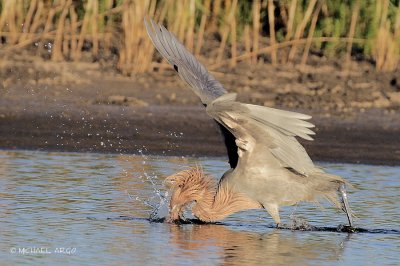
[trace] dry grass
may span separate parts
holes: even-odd
[[[400,42],[400,38],[395,33],[391,31],[391,23],[388,17],[389,12],[389,8],[390,0],[383,0],[378,2],[377,15],[380,19],[379,20],[379,27],[377,35],[373,45],[374,49],[372,54],[375,61],[377,70],[386,71],[394,70],[397,66],[399,61],[400,51],[399,46]],[[400,7],[398,7],[396,14],[396,22],[400,21],[399,20],[400,14]],[[395,32],[399,32],[399,25],[396,25]]]
[[[245,59],[257,64],[260,54],[267,54],[272,64],[285,63],[306,65],[310,51],[317,50],[329,56],[343,56],[348,64],[355,52],[362,53],[364,57],[373,59],[378,71],[392,71],[398,68],[400,56],[400,0],[363,1],[305,0],[256,0],[252,1],[236,0],[139,0],[89,0],[83,1],[61,0],[0,0],[0,53],[5,54],[23,49],[27,49],[52,61],[76,61],[87,60],[87,54],[94,60],[118,57],[116,66],[122,73],[129,75],[150,70],[161,65],[154,62],[154,49],[143,27],[143,17],[149,17],[168,26],[189,49],[198,55],[206,48],[204,40],[213,34],[219,35],[219,45],[216,49],[212,60],[214,66],[228,65],[234,67],[238,61]]]

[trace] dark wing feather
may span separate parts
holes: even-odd
[[[238,148],[235,141],[236,139],[232,133],[225,127],[220,123],[215,120],[218,125],[223,136],[225,145],[227,150],[229,161],[231,168],[235,168],[237,166],[238,160],[238,155],[237,150]]]

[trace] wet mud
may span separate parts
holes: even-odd
[[[0,73],[2,80],[0,84],[0,149],[50,150],[80,152],[93,152],[179,156],[226,156],[225,147],[215,123],[206,114],[198,99],[173,71],[165,70],[126,78],[117,73],[103,69],[97,64],[59,64],[47,62],[4,63]],[[358,63],[349,70],[344,70],[334,63],[328,63],[311,57],[312,66],[301,69],[285,66],[272,67],[267,64],[252,66],[240,64],[234,69],[222,68],[212,74],[231,92],[237,92],[241,101],[305,113],[313,116],[311,122],[315,124],[315,141],[301,141],[313,160],[320,161],[396,165],[400,164],[400,84],[397,73],[377,73],[372,66],[364,62]]]

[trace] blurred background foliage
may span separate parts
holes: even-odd
[[[208,55],[212,69],[224,65],[235,66],[238,61],[258,62],[262,59],[274,64],[307,64],[309,52],[330,58],[343,58],[343,64],[348,64],[351,59],[372,61],[378,71],[393,71],[397,69],[400,55],[400,0],[284,0],[280,1],[266,0],[247,1],[243,0],[100,0],[0,0],[0,52],[7,54],[27,51],[54,61],[114,60],[116,69],[127,75],[143,72],[162,67],[165,63],[155,60],[153,47],[143,26],[143,20],[146,16],[162,23],[180,39],[196,55],[204,54]]]

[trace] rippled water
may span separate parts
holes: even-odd
[[[222,159],[204,159],[71,153],[58,153],[15,151],[0,151],[0,252],[1,265],[30,264],[58,264],[92,265],[95,261],[108,265],[132,264],[192,265],[232,264],[291,265],[398,265],[400,260],[400,192],[400,167],[341,164],[322,164],[329,172],[345,176],[356,188],[349,192],[351,206],[359,218],[355,220],[356,226],[366,229],[383,229],[364,233],[349,234],[345,233],[317,231],[292,231],[273,228],[273,220],[261,210],[238,213],[217,224],[172,224],[149,222],[148,218],[153,208],[148,205],[158,205],[165,190],[162,185],[163,177],[195,163],[201,163],[207,173],[219,177],[228,166]],[[281,214],[284,223],[291,224],[291,215],[298,220],[305,219],[313,226],[324,227],[335,227],[346,222],[346,217],[327,205],[323,208],[310,204],[302,204],[296,207],[286,207]]]

